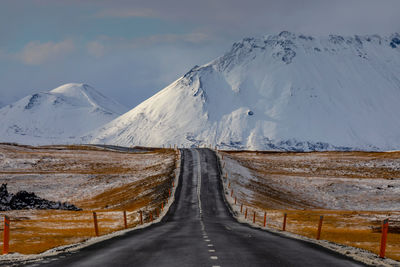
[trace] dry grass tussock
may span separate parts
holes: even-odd
[[[234,152],[222,152],[227,165],[226,170],[230,174],[231,186],[235,191],[237,202],[236,210],[240,210],[240,203],[248,208],[248,220],[253,220],[253,211],[257,211],[257,223],[262,226],[265,211],[267,215],[267,226],[282,230],[283,214],[288,213],[286,230],[312,238],[316,238],[319,216],[324,215],[321,239],[327,240],[337,243],[362,248],[378,254],[381,234],[380,227],[383,219],[388,218],[390,223],[386,256],[400,261],[400,210],[392,208],[400,203],[398,191],[400,183],[400,152],[373,153],[369,152],[330,152],[296,153]],[[243,175],[230,169],[230,160],[247,168],[252,176],[248,179],[244,179]],[[356,185],[367,184],[371,186],[364,188]],[[349,198],[350,202],[340,202],[344,198]]]
[[[7,183],[9,191],[14,192],[21,190],[35,192],[38,196],[51,200],[68,201],[83,209],[83,211],[39,210],[25,210],[0,212],[11,217],[10,252],[18,252],[24,254],[39,253],[57,246],[79,242],[95,236],[94,232],[92,211],[96,211],[98,216],[100,235],[107,234],[124,228],[123,210],[127,211],[128,226],[133,227],[139,223],[139,210],[143,210],[143,220],[149,220],[150,211],[155,215],[160,211],[161,205],[168,197],[168,191],[175,176],[175,166],[177,158],[174,150],[166,149],[158,150],[154,149],[141,152],[129,153],[118,152],[90,146],[57,146],[35,147],[7,145],[2,144],[0,148],[0,182]],[[1,234],[0,243],[3,238]]]

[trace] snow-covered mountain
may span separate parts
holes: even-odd
[[[26,97],[10,105],[4,107],[0,109],[0,142],[16,142],[26,144],[37,144],[66,143],[75,142],[75,138],[80,136],[105,124],[116,118],[128,110],[118,103],[107,98],[88,85],[70,83],[72,84],[66,84],[48,92],[41,92]]]
[[[270,35],[260,38],[247,38],[234,44],[229,52],[206,65],[195,67],[178,80],[125,114],[86,136],[85,140],[126,145],[145,145],[158,146],[172,144],[191,146],[209,144],[224,148],[305,150],[348,149],[383,150],[400,149],[400,34],[383,37],[376,35],[344,37],[335,35],[315,37],[282,32],[277,35]]]

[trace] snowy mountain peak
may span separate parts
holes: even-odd
[[[12,104],[0,109],[0,142],[18,142],[28,144],[36,143],[45,144],[55,142],[70,142],[76,138],[108,122],[117,117],[126,111],[125,107],[113,100],[107,98],[88,85],[71,83],[72,84],[66,84],[47,92],[40,92],[26,97]]]
[[[384,37],[378,35],[352,36],[348,37],[336,35],[317,37],[286,32],[273,35],[268,35],[258,38],[246,38],[234,44],[226,54],[203,66],[196,66],[179,79],[132,110],[88,135],[85,139],[94,142],[110,142],[122,145],[147,145],[152,146],[174,144],[189,146],[209,144],[224,148],[246,149],[303,150],[348,149],[383,150],[400,149],[400,104],[400,41],[399,33]]]

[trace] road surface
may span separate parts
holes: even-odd
[[[122,266],[222,266],[319,266],[363,266],[362,264],[318,246],[305,242],[284,237],[238,223],[230,214],[223,200],[218,161],[214,151],[207,149],[183,149],[180,180],[176,193],[176,199],[170,210],[160,223],[87,247],[73,254],[65,254],[47,258],[40,262],[34,263],[27,266],[40,266],[53,267],[76,266],[82,267],[89,266],[109,266],[113,267]]]

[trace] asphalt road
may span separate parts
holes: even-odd
[[[168,213],[160,223],[146,228],[87,247],[73,254],[66,254],[44,259],[43,261],[28,266],[54,266],[58,267],[69,266],[109,266],[114,267],[123,266],[239,266],[363,266],[363,265],[319,246],[273,234],[241,224],[232,218],[224,202],[222,194],[222,185],[219,178],[219,164],[215,153],[208,149],[183,149],[182,154],[181,175],[176,194],[176,200]]]

